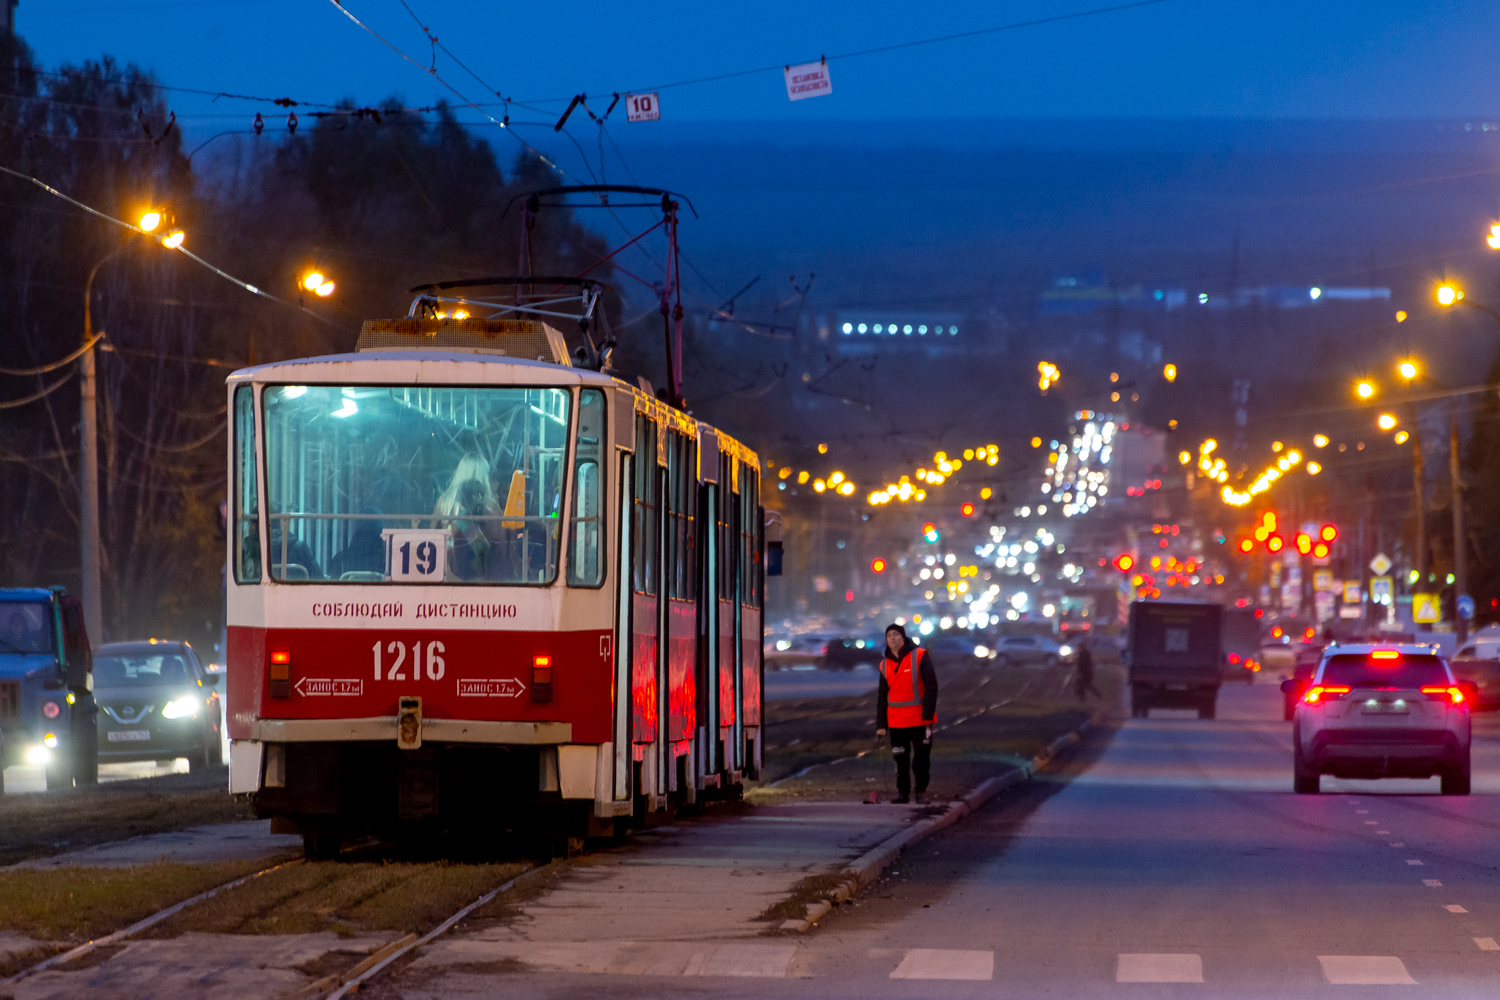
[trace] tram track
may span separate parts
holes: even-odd
[[[276,871],[303,863],[303,859],[293,859],[235,879],[162,909],[121,929],[86,942],[52,956],[0,981],[0,988],[14,984],[46,970],[81,959],[95,950],[126,940],[176,915],[182,911]]]

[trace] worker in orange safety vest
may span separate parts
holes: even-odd
[[[897,803],[909,803],[914,771],[916,803],[925,803],[930,774],[930,757],[932,733],[936,718],[938,683],[930,654],[916,645],[907,635],[902,624],[891,624],[885,634],[887,650],[881,664],[876,713],[877,737],[884,736],[889,728],[893,756],[897,765]]]

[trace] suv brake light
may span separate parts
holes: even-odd
[[[1421,693],[1434,700],[1447,700],[1455,706],[1462,703],[1467,699],[1464,693],[1458,686],[1426,686],[1421,688]]]
[[[1309,704],[1315,704],[1325,699],[1326,695],[1340,695],[1349,693],[1351,688],[1347,686],[1333,685],[1315,685],[1306,692],[1304,701]]]

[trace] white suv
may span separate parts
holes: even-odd
[[[1423,645],[1354,645],[1329,645],[1296,707],[1294,717],[1294,790],[1301,794],[1317,794],[1322,773],[1344,778],[1425,777],[1440,775],[1443,795],[1469,795],[1471,780],[1470,686],[1458,681],[1435,648]],[[1300,682],[1286,681],[1282,690],[1297,694],[1288,687]]]

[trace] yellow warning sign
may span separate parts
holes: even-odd
[[[1435,623],[1441,620],[1440,599],[1438,594],[1430,593],[1412,593],[1412,620],[1416,623]]]

